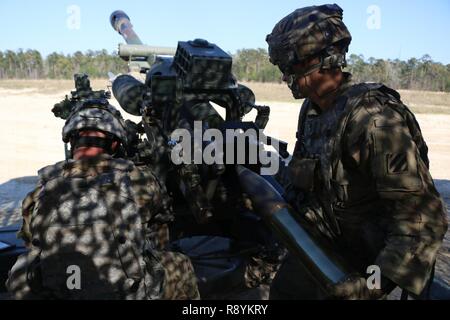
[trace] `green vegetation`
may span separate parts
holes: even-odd
[[[74,73],[87,73],[93,78],[106,78],[108,70],[114,73],[122,73],[127,71],[127,63],[114,54],[110,54],[105,50],[98,51],[76,52],[70,55],[55,53],[50,54],[44,59],[38,51],[34,50],[26,50],[28,51],[19,50],[16,52],[9,50],[4,52],[0,51],[0,79],[72,79]]]
[[[361,82],[365,81],[382,82],[393,88],[400,89],[434,91],[450,92],[450,64],[444,65],[442,63],[434,62],[429,55],[424,55],[421,59],[412,58],[406,61],[402,61],[398,59],[394,60],[386,60],[371,58],[365,60],[363,56],[353,54],[348,57],[348,70],[353,74],[355,81]]]
[[[266,83],[267,82],[276,82],[280,83],[282,75],[278,68],[271,64],[269,60],[268,54],[266,49],[260,49],[246,49],[238,50],[233,58],[233,71],[236,77],[241,81],[250,81]]]
[[[127,64],[116,55],[108,53],[106,50],[98,51],[77,52],[73,54],[66,55],[57,53],[53,53],[45,58],[36,50],[16,51],[8,50],[4,52],[0,51],[0,79],[71,79],[74,73],[88,73],[91,78],[105,78],[108,71],[115,73],[123,73],[127,71]],[[353,74],[355,81],[363,81],[382,82],[396,89],[439,91],[450,92],[450,64],[446,65],[433,61],[429,55],[424,55],[421,59],[412,58],[406,61],[377,59],[373,58],[366,59],[361,55],[350,54],[348,58],[348,70]],[[280,83],[282,78],[279,70],[269,62],[267,51],[263,49],[241,49],[234,56],[234,73],[240,81],[247,81],[267,83],[271,82]]]
[[[406,61],[396,60],[387,60],[371,58],[366,59],[361,55],[352,54],[348,56],[348,64],[347,71],[352,72],[355,82],[381,82],[396,89],[435,91],[450,92],[450,64],[444,65],[442,63],[434,62],[429,55],[424,55],[421,59],[412,58]],[[279,69],[270,64],[266,49],[244,49],[237,52],[234,58],[234,71],[237,78],[244,81],[267,82],[281,82],[281,74]]]

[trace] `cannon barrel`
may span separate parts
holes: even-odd
[[[123,11],[117,10],[112,13],[110,17],[110,21],[112,26],[119,34],[123,36],[127,44],[132,45],[141,45],[143,44],[138,35],[134,32],[133,27],[127,14]]]
[[[344,280],[352,273],[349,267],[343,261],[341,257],[337,255],[329,243],[326,242],[309,227],[306,221],[302,221],[273,186],[265,179],[259,175],[242,166],[237,166],[237,173],[242,187],[244,191],[250,198],[255,211],[260,214],[288,249],[309,272],[319,285],[325,290],[330,286],[338,283]]]
[[[124,110],[132,115],[141,116],[141,109],[144,96],[148,89],[143,83],[133,77],[129,75],[121,75],[115,79],[112,85],[112,91],[114,96],[120,105]]]
[[[119,56],[124,57],[147,57],[153,55],[166,55],[171,56],[175,55],[176,50],[175,48],[141,45],[119,44]]]
[[[127,44],[119,44],[118,55],[124,60],[129,62],[129,69],[132,71],[141,72],[150,68],[156,55],[175,55],[176,49],[172,48],[144,45],[138,36],[135,32],[128,16],[125,12],[118,10],[112,13],[110,17],[110,22],[112,26],[125,40]]]

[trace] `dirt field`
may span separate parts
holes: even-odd
[[[41,167],[62,160],[64,156],[64,147],[61,141],[61,131],[64,121],[54,117],[50,111],[55,103],[60,101],[73,87],[73,81],[0,81],[0,143],[1,147],[0,168],[0,226],[9,224],[19,221],[18,209],[25,194],[33,188],[37,171]],[[403,99],[416,113],[430,150],[431,172],[440,191],[448,204],[450,204],[450,128],[450,94],[407,91],[402,92]],[[254,91],[258,99],[258,103],[271,106],[271,117],[267,130],[269,134],[289,143],[289,150],[293,148],[300,104],[293,99],[288,89],[283,85],[256,84],[250,83],[249,85]],[[438,272],[443,282],[449,286],[450,266],[450,236],[447,235],[446,246],[442,251],[438,264]],[[94,89],[105,89],[107,85],[106,80],[96,80],[92,82]]]

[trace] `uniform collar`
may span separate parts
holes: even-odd
[[[349,88],[353,85],[352,74],[347,72],[343,72],[343,81],[342,83],[336,91],[336,97],[334,103],[335,105],[337,101],[338,101],[340,97],[344,95]],[[308,116],[317,116],[323,113],[322,109],[313,102],[312,100],[308,99],[309,103],[311,107],[309,109],[307,113]],[[333,109],[334,108],[330,108],[329,110]]]

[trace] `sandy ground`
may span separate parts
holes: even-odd
[[[0,143],[1,147],[0,168],[0,226],[8,225],[19,221],[18,209],[25,194],[31,190],[36,182],[37,170],[44,166],[64,159],[64,147],[61,141],[61,129],[65,121],[55,118],[51,112],[53,105],[63,99],[66,92],[39,94],[36,89],[28,88],[22,89],[0,88]],[[436,181],[436,185],[449,206],[450,204],[450,140],[450,114],[418,114],[417,118],[421,126],[430,150],[431,172]],[[271,106],[271,117],[266,132],[271,135],[289,143],[290,152],[294,145],[298,114],[300,107],[298,103],[260,101],[259,104]],[[450,286],[450,251],[449,247],[450,235],[447,233],[446,244],[440,255],[437,268],[438,276],[445,285]]]

